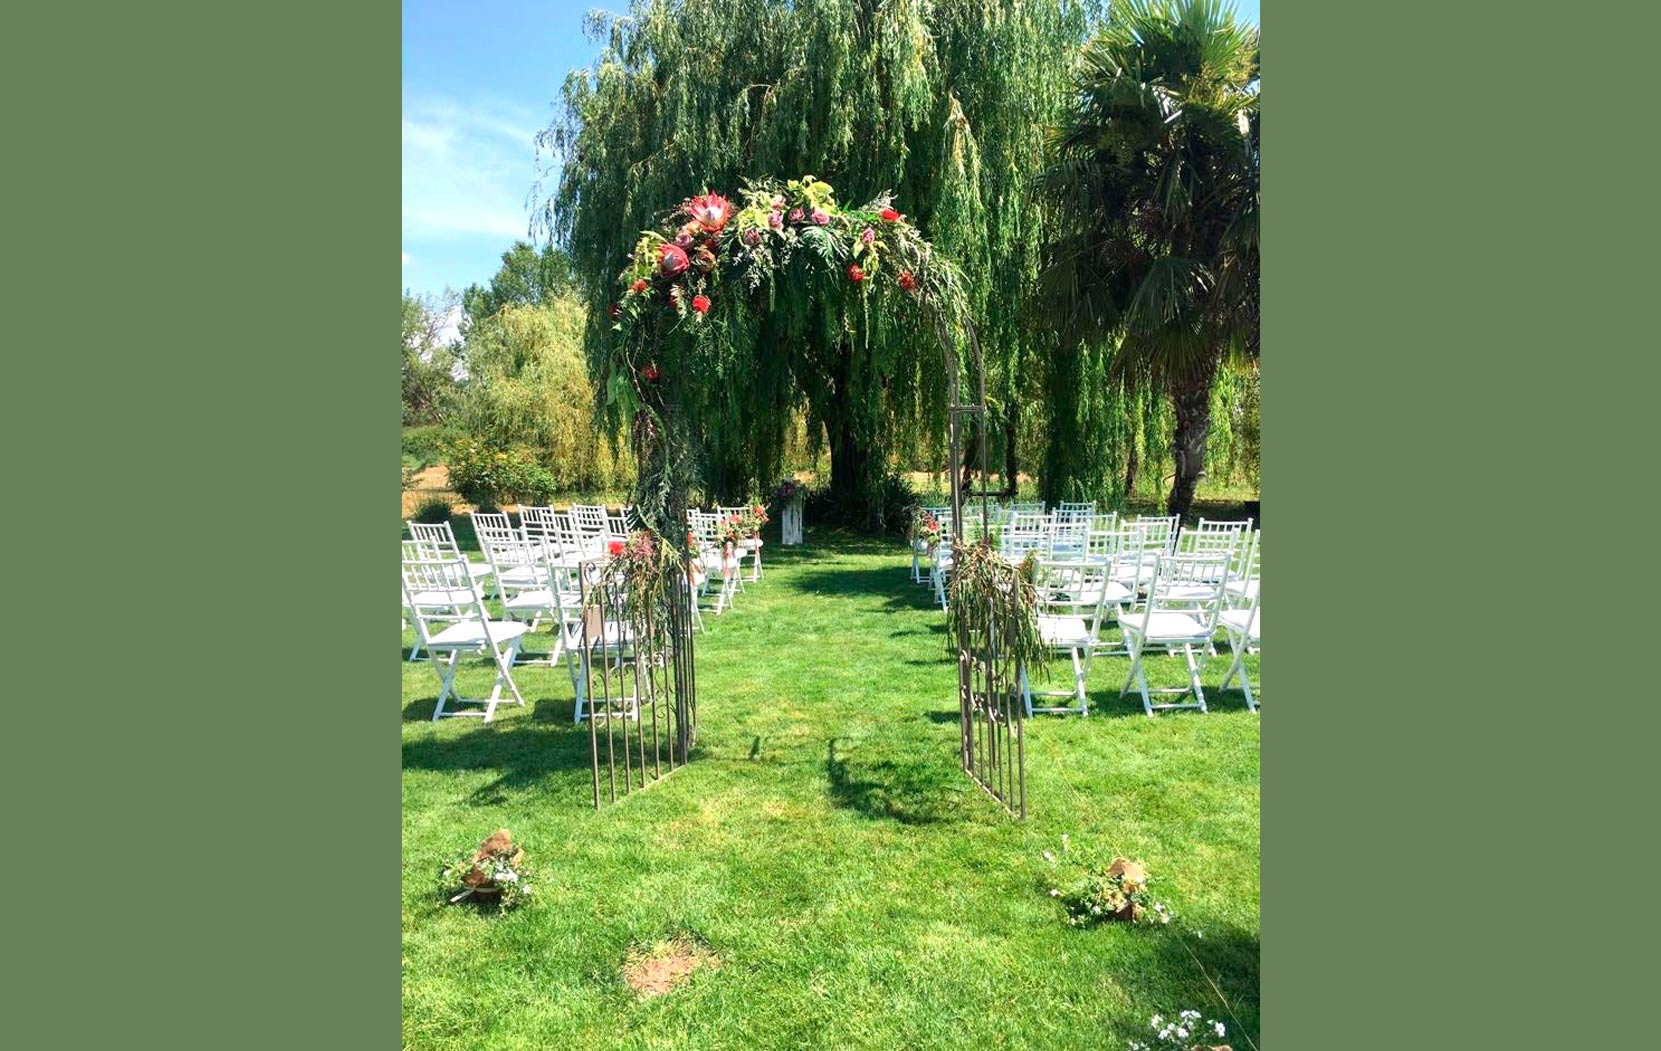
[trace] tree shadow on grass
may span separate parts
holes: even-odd
[[[1156,1004],[1148,1013],[1159,1010],[1169,1016],[1189,1007],[1225,1024],[1231,1047],[1243,1048],[1242,1030],[1260,1045],[1259,999],[1260,995],[1260,939],[1257,933],[1226,924],[1191,923],[1180,920],[1169,927],[1150,931],[1148,974],[1191,976],[1192,984],[1205,990],[1205,996],[1189,1004]]]
[[[831,738],[828,743],[826,766],[830,800],[833,806],[856,811],[869,818],[894,820],[905,825],[931,824],[942,820],[942,783],[928,767],[885,760],[855,768],[837,754],[837,738]]]
[[[591,764],[590,740],[588,727],[571,723],[569,702],[564,703],[564,719],[543,721],[533,713],[533,723],[505,726],[498,722],[479,726],[459,736],[432,737],[403,742],[402,769],[443,772],[492,770],[498,773],[496,779],[474,790],[465,800],[472,805],[496,805],[507,801],[509,792],[526,789],[554,775],[559,782],[571,781],[578,789],[571,802],[575,805],[590,801],[588,772]],[[432,698],[415,704],[424,704],[430,717]],[[585,776],[575,779],[568,775],[580,770]],[[556,713],[560,703],[552,705]]]
[[[886,608],[897,610],[940,611],[929,590],[912,585],[894,566],[872,566],[855,568],[843,566],[827,566],[797,573],[789,582],[790,587],[800,592],[821,596],[852,597],[874,596],[883,598]]]

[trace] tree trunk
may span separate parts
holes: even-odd
[[[1124,488],[1125,492],[1125,498],[1128,500],[1134,497],[1136,481],[1139,468],[1138,446],[1135,433],[1132,432],[1128,446]]]
[[[1175,475],[1167,504],[1167,514],[1186,517],[1189,512],[1198,482],[1204,475],[1205,456],[1210,420],[1211,388],[1219,358],[1212,354],[1188,381],[1170,388],[1175,418],[1173,437],[1173,455],[1175,462]]]
[[[871,449],[868,444],[858,439],[852,422],[844,412],[827,421],[827,434],[831,465],[830,489],[832,500],[838,511],[851,524],[870,530],[880,528],[880,520],[871,499],[870,478]]]
[[[1019,482],[1017,438],[1019,422],[1019,400],[1012,396],[1007,404],[1005,425],[1006,433],[1004,480],[1004,490],[1012,500],[1018,494]]]

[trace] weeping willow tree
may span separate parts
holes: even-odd
[[[567,78],[553,123],[538,136],[539,153],[557,165],[555,181],[542,191],[541,217],[591,292],[590,317],[601,315],[640,235],[699,188],[734,190],[749,180],[808,172],[833,185],[845,201],[892,200],[959,268],[968,305],[982,335],[1004,459],[1013,468],[1020,404],[1040,349],[1023,310],[1037,281],[1045,208],[1029,191],[1043,160],[1043,131],[1065,104],[1070,62],[1085,32],[1085,4],[1048,0],[988,3],[976,0],[637,0],[626,16],[591,14],[588,30],[604,47],[594,65]],[[747,348],[744,371],[714,378],[729,385],[717,416],[700,429],[702,473],[713,495],[728,500],[776,475],[787,430],[802,412],[829,445],[832,495],[853,520],[871,523],[891,452],[939,447],[946,423],[940,383],[916,384],[917,363],[901,352],[913,335],[879,325],[855,341],[847,330],[790,315],[728,318],[727,341]],[[602,360],[602,326],[590,327],[590,361]]]
[[[463,350],[469,378],[456,415],[461,431],[491,448],[521,450],[548,471],[551,484],[560,491],[595,491],[619,485],[631,473],[628,457],[597,436],[594,415],[595,393],[588,376],[582,350],[586,318],[582,303],[567,293],[537,303],[507,304],[496,312],[472,319]]]
[[[1240,22],[1220,0],[1114,0],[1100,33],[1085,47],[1073,111],[1057,131],[1051,167],[1042,178],[1059,227],[1043,279],[1060,344],[1048,381],[1056,420],[1046,458],[1046,484],[1053,495],[1100,486],[1095,399],[1103,388],[1141,401],[1144,443],[1166,429],[1150,419],[1149,393],[1160,392],[1169,400],[1172,483],[1167,500],[1168,514],[1187,514],[1199,479],[1217,455],[1208,442],[1218,378],[1225,360],[1255,358],[1258,352],[1259,36],[1255,27]]]

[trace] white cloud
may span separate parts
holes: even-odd
[[[442,98],[406,99],[402,118],[403,230],[405,239],[447,239],[482,234],[509,240],[528,236],[529,212],[526,199],[536,175],[533,139],[539,126],[532,111],[518,105],[480,100],[465,104]]]

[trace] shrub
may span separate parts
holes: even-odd
[[[556,490],[553,475],[526,449],[519,447],[497,450],[474,438],[463,438],[451,442],[446,450],[451,488],[465,500],[480,508],[495,507],[504,501],[527,503],[548,503]]]
[[[449,497],[441,495],[433,495],[422,500],[412,517],[415,522],[426,524],[438,524],[449,521],[453,513],[453,506]]]
[[[404,463],[418,471],[442,462],[445,448],[448,443],[461,436],[452,427],[445,425],[428,425],[404,428],[402,432],[402,455]]]

